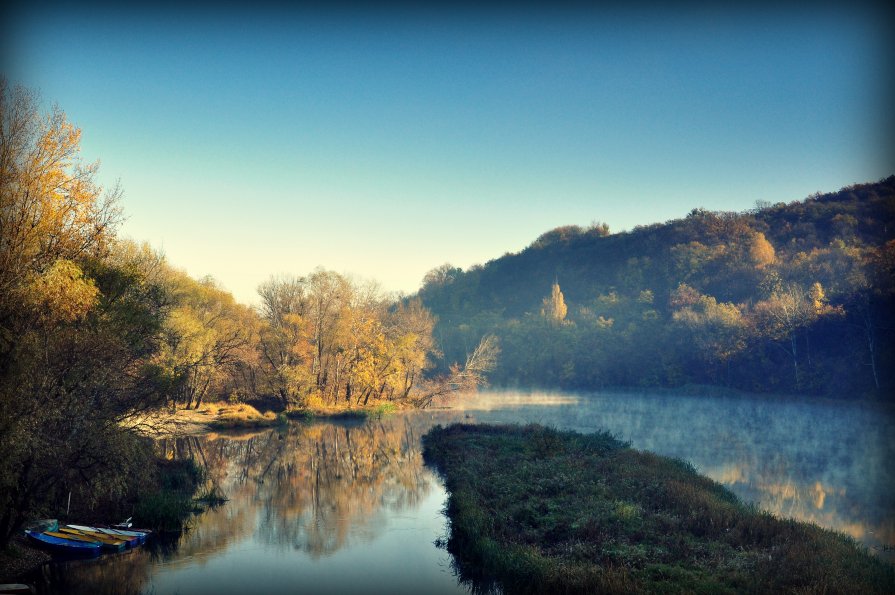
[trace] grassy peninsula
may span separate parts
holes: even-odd
[[[697,473],[688,463],[633,449],[607,434],[584,435],[537,426],[454,425],[434,428],[424,438],[424,458],[443,474],[450,496],[447,507],[451,530],[447,548],[454,555],[461,579],[486,592],[497,586],[507,593],[663,592],[712,593],[739,592],[866,593],[895,591],[895,570],[843,535],[810,524],[779,519],[742,503],[723,486]]]

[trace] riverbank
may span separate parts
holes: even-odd
[[[225,502],[226,498],[216,490],[210,489],[197,494],[198,489],[205,479],[203,471],[191,460],[170,460],[158,459],[150,482],[141,484],[139,492],[128,502],[107,502],[97,507],[76,507],[70,516],[60,515],[60,524],[73,523],[92,525],[102,525],[111,519],[124,518],[125,514],[130,515],[138,526],[152,529],[156,537],[176,535],[182,531],[190,515]],[[0,550],[0,583],[13,582],[53,559],[49,553],[32,545],[24,535],[17,535],[11,539],[7,547]]]
[[[308,421],[316,419],[362,419],[373,418],[406,409],[406,406],[392,403],[379,403],[370,406],[349,408],[329,407],[301,408],[281,410],[266,409],[262,412],[251,405],[244,403],[235,404],[215,402],[203,404],[198,409],[163,409],[152,412],[131,420],[130,425],[140,433],[155,437],[195,435],[215,430],[248,429],[271,427],[285,423],[289,419]]]
[[[453,425],[446,428],[436,427],[424,437],[424,458],[442,473],[450,495],[447,507],[452,532],[445,545],[455,558],[460,578],[485,588],[496,582],[506,593],[570,592],[892,592],[895,588],[895,571],[891,565],[874,557],[848,537],[810,524],[776,518],[739,502],[732,493],[679,461],[632,449],[607,434],[584,435],[539,427]]]
[[[30,546],[24,537],[15,537],[10,542],[8,546],[0,551],[0,583],[11,583],[34,570],[52,559],[48,553]]]

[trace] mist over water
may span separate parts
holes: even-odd
[[[168,548],[142,549],[89,561],[50,564],[41,571],[41,592],[92,593],[371,592],[410,593],[452,593],[468,591],[454,577],[449,553],[434,544],[449,531],[442,510],[447,496],[437,475],[422,463],[420,437],[436,423],[537,423],[584,432],[606,429],[641,449],[684,459],[749,502],[780,515],[810,521],[848,533],[882,555],[892,558],[886,548],[895,545],[895,510],[889,497],[895,484],[892,462],[895,451],[895,428],[891,411],[849,404],[756,398],[608,393],[588,394],[489,392],[453,404],[453,408],[411,412],[355,423],[319,422],[251,433],[212,434],[168,440],[160,445],[173,457],[191,457],[207,468],[210,479],[231,499],[225,505],[195,517],[191,530]]]
[[[883,551],[895,544],[895,506],[891,503],[895,480],[895,417],[890,409],[836,402],[766,397],[719,397],[617,393],[582,394],[531,394],[531,403],[541,403],[540,408],[525,404],[526,397],[515,392],[507,395],[514,406],[492,411],[491,406],[500,399],[500,393],[487,395],[479,412],[476,403],[468,403],[466,414],[479,421],[535,422],[581,432],[608,430],[637,448],[687,460],[700,472],[725,485],[743,500],[784,517],[810,521],[848,534],[891,559],[891,551]]]

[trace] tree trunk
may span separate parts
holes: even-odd
[[[810,368],[811,364],[810,347],[810,331],[806,329],[805,335],[806,343],[806,356],[807,364]]]
[[[401,400],[405,400],[408,398],[409,394],[412,389],[414,382],[415,378],[415,374],[410,374],[405,377],[405,388],[402,394]]]
[[[867,315],[865,318],[865,330],[868,342],[868,346],[870,357],[870,364],[872,371],[875,387],[878,391],[880,388],[875,356],[875,349],[872,323]]]

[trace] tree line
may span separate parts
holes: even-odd
[[[694,210],[685,218],[611,235],[605,225],[561,227],[543,234],[530,247],[464,271],[446,264],[429,272],[418,295],[439,320],[434,332],[447,356],[463,353],[474,338],[488,332],[498,337],[504,351],[491,380],[500,385],[595,389],[611,387],[676,387],[692,384],[722,385],[750,391],[825,395],[844,398],[887,397],[895,379],[895,181],[895,176],[873,184],[862,184],[787,204],[758,203],[755,209],[741,213]]]

